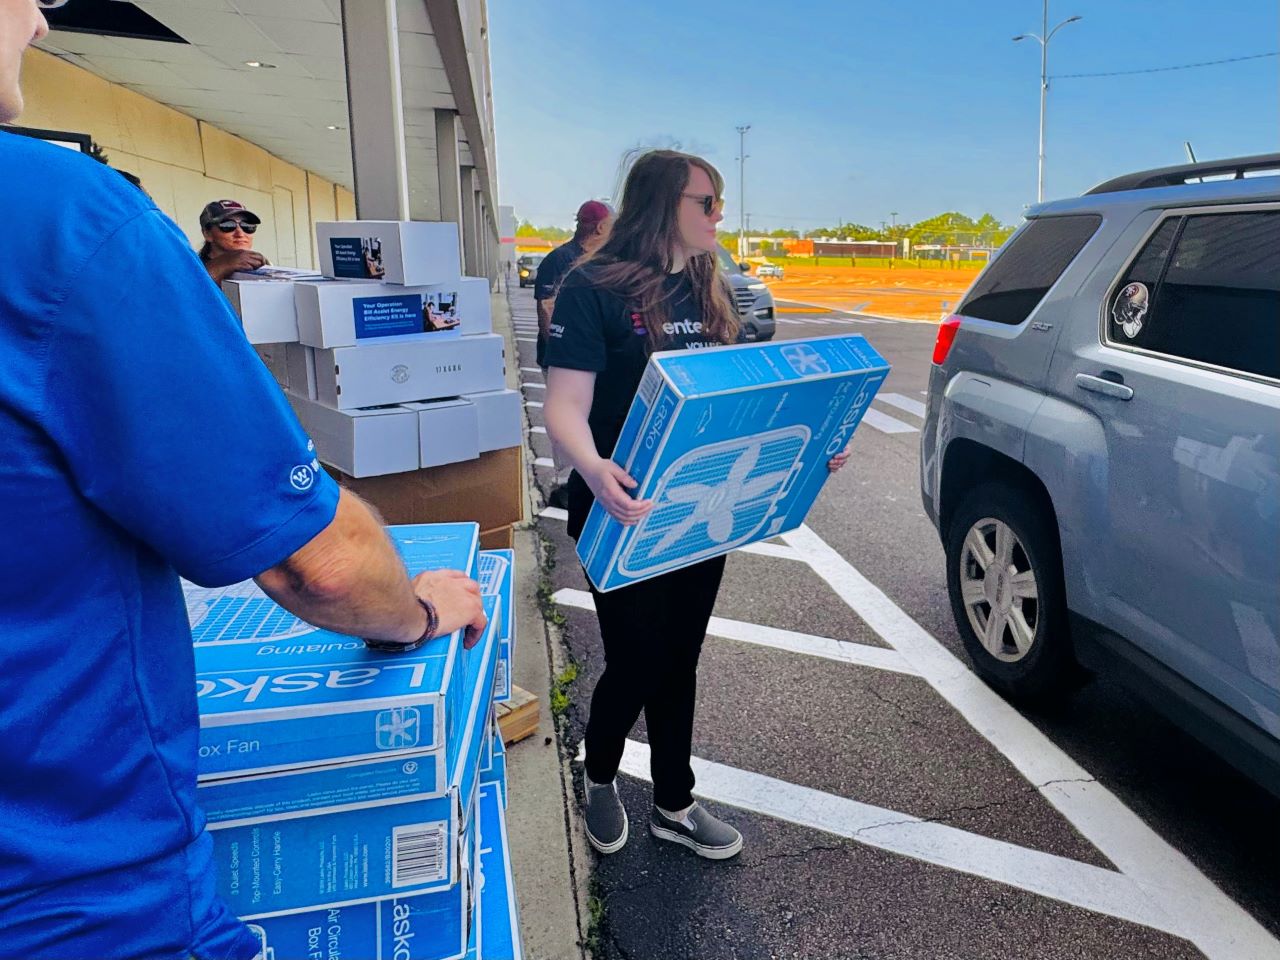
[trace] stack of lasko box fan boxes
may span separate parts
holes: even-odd
[[[340,221],[315,224],[321,272],[269,268],[234,275],[222,284],[250,340],[285,390],[301,423],[316,443],[321,460],[356,478],[398,473],[474,459],[484,452],[518,446],[522,441],[520,396],[506,387],[503,337],[492,332],[489,279],[461,276],[457,224],[425,221]]]
[[[501,646],[513,644],[513,559],[509,551],[481,552],[476,524],[424,524],[388,528],[411,574],[433,569],[460,569],[481,580],[489,626],[471,650],[464,649],[462,633],[440,638],[409,654],[372,652],[358,639],[314,628],[275,604],[250,581],[221,589],[184,584],[195,649],[200,728],[199,801],[206,814],[215,849],[219,891],[261,941],[263,960],[306,960],[319,956],[383,960],[450,960],[463,957],[515,960],[523,954],[506,835],[506,763],[492,708]]]

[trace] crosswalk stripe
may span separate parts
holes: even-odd
[[[863,422],[875,429],[888,434],[896,434],[918,432],[918,428],[887,415],[873,408],[869,407],[864,413]]]
[[[550,458],[541,457],[543,458],[535,458],[534,463],[535,466],[542,467],[554,468],[555,465],[553,460]]]
[[[1029,891],[1093,911],[1182,936],[1181,924],[1153,901],[1150,889],[1119,872],[987,837],[955,827],[786,782],[761,774],[693,757],[690,764],[696,778],[695,794],[721,803],[813,829],[876,848]],[[627,739],[619,771],[645,782],[651,781],[649,744]]]
[[[522,384],[524,387],[529,389],[546,390],[546,384],[529,381]]]
[[[547,431],[546,427],[542,426],[533,426],[529,428],[531,433],[546,435]]]
[[[568,516],[567,510],[561,508],[551,507],[546,507],[538,514],[541,517],[567,522]]]
[[[517,342],[530,343],[537,343],[536,338],[516,337]]]
[[[520,367],[520,372],[533,373],[539,374],[543,373],[542,369],[538,367]]]
[[[926,417],[926,408],[924,404],[913,398],[894,393],[877,394],[875,399],[882,402],[898,408],[922,418]]]
[[[526,407],[537,408],[541,408],[545,405],[541,402],[526,400],[525,405]]]

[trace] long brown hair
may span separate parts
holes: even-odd
[[[592,264],[595,282],[623,298],[645,320],[650,350],[661,350],[668,338],[662,327],[671,317],[664,285],[673,265],[673,254],[681,242],[678,221],[679,206],[695,166],[709,174],[716,197],[723,195],[723,177],[703,158],[671,150],[651,150],[636,159],[626,178],[621,205],[608,240],[586,262]],[[706,338],[727,343],[736,342],[740,322],[714,253],[688,254],[683,268],[692,285],[694,302]]]

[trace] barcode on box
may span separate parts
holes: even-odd
[[[507,664],[505,660],[499,660],[496,665],[495,684],[495,691],[500,695],[504,695],[507,691]]]
[[[445,881],[448,875],[448,862],[446,846],[448,835],[447,823],[443,820],[430,823],[420,823],[394,827],[392,832],[393,860],[393,888]]]

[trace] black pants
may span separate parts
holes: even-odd
[[[646,718],[650,746],[654,804],[667,810],[680,810],[692,803],[693,775],[690,764],[698,660],[725,566],[723,556],[603,594],[592,588],[606,659],[605,671],[595,686],[586,733],[586,775],[595,783],[609,783],[615,778],[627,738],[643,708]]]

